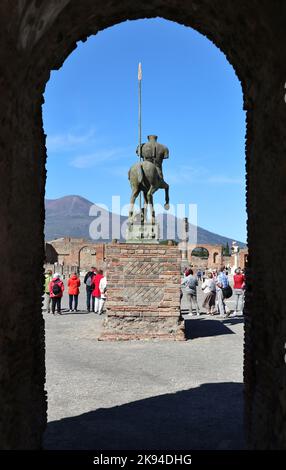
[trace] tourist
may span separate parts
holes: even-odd
[[[74,272],[68,281],[68,285],[69,303],[69,312],[77,312],[78,302],[79,288],[81,284],[79,277],[78,277],[76,272]],[[73,307],[73,301],[74,303],[74,310]]]
[[[50,283],[49,287],[50,295],[52,302],[52,312],[55,316],[55,310],[57,306],[57,313],[61,315],[61,300],[63,295],[64,289],[64,285],[60,278],[60,275],[57,273],[55,273],[51,282]]]
[[[197,290],[198,282],[197,278],[193,275],[193,271],[192,269],[188,269],[185,273],[184,279],[181,283],[181,285],[185,287],[185,291],[188,301],[189,309],[189,313],[193,315],[193,305],[197,314],[195,315],[199,315],[199,309],[197,301]]]
[[[226,305],[224,299],[224,295],[223,290],[227,288],[229,284],[228,279],[225,273],[224,272],[224,267],[222,267],[217,277],[216,282],[216,300],[217,310],[220,316],[226,317],[230,315],[230,310],[226,311]]]
[[[213,269],[212,272],[214,281],[216,282],[218,275],[217,269]]]
[[[184,268],[183,275],[184,276],[186,276],[186,274],[190,269],[191,271],[191,266],[187,266]]]
[[[216,282],[216,306],[218,314],[224,317],[229,316],[230,312],[226,313],[226,306],[224,300],[223,292],[222,288],[222,284],[220,282]]]
[[[225,268],[223,267],[221,267],[219,272],[217,276],[217,282],[219,282],[222,286],[222,288],[226,288],[229,284],[227,275],[225,273]]]
[[[202,279],[202,272],[200,269],[197,271],[197,275],[198,281],[201,281]]]
[[[245,278],[245,276],[240,268],[236,268],[234,276],[233,278],[234,284],[234,294],[236,302],[235,303],[235,309],[234,313],[237,314],[241,312],[241,314],[243,313],[244,301]],[[238,307],[240,302],[240,310]]]
[[[99,289],[100,280],[104,277],[103,275],[103,271],[99,269],[97,273],[93,275],[92,280],[93,289],[92,292],[92,312],[97,313],[99,313],[99,307],[101,296],[100,287]]]
[[[45,294],[45,304],[44,302],[45,308],[43,309],[47,311],[47,313],[50,313],[51,300],[50,293],[50,288],[49,290],[50,283],[52,280],[52,271],[50,270],[48,270],[45,274],[44,290]]]
[[[214,315],[214,310],[216,295],[216,286],[214,281],[212,272],[208,272],[205,280],[202,285],[202,291],[203,289],[205,295],[204,300],[202,306],[204,308],[207,310],[207,314]]]
[[[103,312],[103,309],[106,299],[107,284],[107,280],[105,275],[102,275],[104,276],[100,279],[99,285],[100,295],[99,308],[99,312],[100,316]]]
[[[181,286],[180,291],[180,311],[181,309],[181,304],[183,296],[183,291]],[[181,273],[183,276],[184,279],[186,275],[186,271],[187,272],[189,268],[187,267],[186,266],[182,272],[181,270]]]
[[[91,267],[91,270],[87,272],[84,278],[84,283],[86,286],[86,297],[87,311],[90,312],[90,301],[92,294],[92,292],[94,287],[92,283],[92,279],[93,279],[97,272],[97,270],[95,267]]]

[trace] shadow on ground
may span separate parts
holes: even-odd
[[[107,409],[100,409],[77,416],[56,421],[50,422],[45,433],[44,444],[44,449],[53,449],[78,450],[82,449],[97,450],[145,450],[149,449],[170,450],[243,449],[244,445],[242,416],[243,412],[243,383],[214,383],[202,385],[196,388],[175,393],[149,398]]]
[[[199,318],[185,319],[185,334],[187,340],[192,339],[204,337],[209,337],[230,334],[235,334],[231,329],[227,327],[227,324],[232,325],[236,323],[240,323],[242,320],[235,321],[235,318],[230,321],[226,319],[222,321],[220,320]]]

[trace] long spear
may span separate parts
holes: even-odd
[[[138,69],[138,83],[139,103],[139,114],[138,118],[139,134],[139,156],[140,162],[142,159],[141,151],[142,133],[142,105],[141,101],[142,89],[142,67],[141,62],[139,62]],[[141,223],[142,221],[142,192],[140,192],[140,205]]]

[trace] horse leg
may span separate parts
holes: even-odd
[[[140,191],[138,187],[134,188],[132,188],[132,194],[130,199],[129,216],[129,220],[132,224],[133,222],[133,214],[134,204],[136,199],[139,194]]]
[[[169,205],[169,186],[170,185],[166,184],[165,191],[165,204],[164,206],[165,210],[169,210],[170,206]]]
[[[155,223],[155,214],[153,202],[153,195],[155,192],[157,188],[156,188],[153,186],[151,186],[147,194],[147,198],[148,204],[150,208],[151,216],[151,222],[153,226]]]
[[[147,215],[148,207],[147,194],[144,190],[143,192],[144,202],[144,208],[143,210],[144,224],[147,220]]]
[[[153,202],[153,196],[152,194],[151,203],[151,221],[152,225],[155,225],[155,212]]]
[[[164,208],[165,210],[169,210],[170,206],[169,205],[169,186],[165,181],[161,184],[160,188],[165,189],[165,201]]]

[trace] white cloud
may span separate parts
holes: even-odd
[[[91,129],[86,132],[81,134],[77,134],[70,132],[58,134],[47,136],[47,146],[48,152],[52,152],[50,153],[61,151],[61,152],[66,151],[70,151],[79,147],[79,146],[83,146],[90,145],[95,143],[95,129]]]
[[[104,163],[108,163],[117,161],[120,159],[127,158],[130,151],[129,149],[119,148],[114,148],[112,149],[99,149],[92,153],[88,154],[80,155],[74,158],[70,162],[70,166],[81,169],[90,168],[98,165]]]

